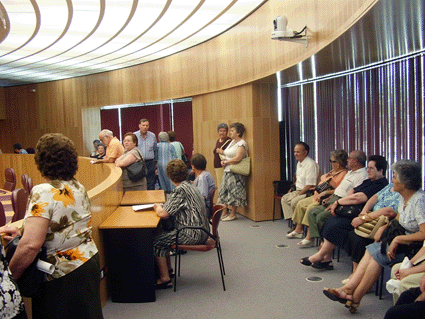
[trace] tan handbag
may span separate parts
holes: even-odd
[[[374,239],[375,234],[381,226],[388,224],[389,220],[387,216],[381,215],[380,217],[371,221],[365,223],[359,226],[354,230],[356,234],[362,237],[370,239]]]
[[[241,175],[246,176],[248,176],[250,173],[250,157],[244,157],[239,163],[230,165],[230,172]]]

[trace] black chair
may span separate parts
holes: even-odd
[[[206,252],[211,250],[215,248],[217,249],[218,261],[220,269],[223,288],[225,292],[225,285],[224,278],[225,272],[220,240],[218,232],[218,227],[221,217],[222,213],[226,206],[221,204],[216,204],[213,209],[215,211],[212,220],[212,234],[209,230],[202,227],[194,226],[186,226],[181,228],[177,230],[176,237],[176,243],[170,247],[176,251],[175,260],[175,266],[174,287],[174,291],[176,291],[176,286],[177,276],[180,276],[181,255],[181,251],[199,251]],[[209,237],[205,244],[195,245],[178,244],[179,232],[183,229],[199,229],[206,233]]]
[[[273,203],[273,223],[275,219],[274,217],[275,213],[276,201],[277,200],[281,201],[283,195],[287,193],[291,187],[291,186],[293,182],[291,181],[273,181],[274,190]]]

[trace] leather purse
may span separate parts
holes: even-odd
[[[38,269],[36,265],[38,260],[46,261],[47,257],[46,252],[46,248],[42,247],[33,262],[26,268],[24,272],[21,276],[17,281],[18,286],[21,294],[26,297],[32,297],[36,295],[42,284],[46,280],[46,276],[44,272]],[[9,264],[22,236],[18,235],[11,240],[5,247],[6,259]]]
[[[339,216],[352,219],[358,216],[362,210],[363,206],[364,205],[338,205],[334,212],[335,212],[336,215]]]
[[[249,176],[250,172],[250,157],[244,157],[239,163],[230,165],[230,172],[241,175],[245,176]]]
[[[135,182],[140,180],[146,176],[148,172],[148,170],[142,155],[141,154],[139,150],[137,150],[141,156],[141,160],[138,161],[126,167],[128,176],[131,181]]]
[[[321,193],[327,190],[332,189],[334,188],[330,185],[329,181],[330,183],[331,178],[326,181],[320,184],[315,187],[315,191],[320,194]]]
[[[380,218],[373,219],[359,226],[354,230],[357,235],[368,239],[374,239],[374,237],[379,228],[387,224],[388,224],[389,220],[387,216],[382,215],[378,217]]]

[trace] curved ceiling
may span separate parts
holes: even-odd
[[[265,0],[0,0],[0,86],[8,86],[57,80],[118,69],[152,61],[192,47],[219,35],[238,23],[258,8]]]

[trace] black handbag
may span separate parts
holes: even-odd
[[[359,215],[362,210],[363,206],[364,205],[338,205],[334,212],[338,216],[353,219]]]
[[[148,170],[142,155],[141,155],[139,150],[137,150],[141,156],[141,160],[134,163],[126,167],[127,171],[127,174],[130,180],[134,182],[138,181],[147,176]]]
[[[46,252],[46,248],[42,247],[33,262],[26,268],[24,272],[21,276],[17,281],[18,286],[21,294],[26,297],[32,297],[36,295],[42,284],[46,279],[46,274],[37,268],[36,264],[39,259],[45,261],[46,261],[47,257]],[[19,243],[21,237],[22,236],[18,235],[11,240],[5,247],[6,255],[6,259],[9,263],[12,258],[15,251]]]
[[[321,193],[327,190],[332,189],[334,188],[330,185],[329,181],[332,179],[330,179],[320,184],[315,187],[316,192],[320,194]]]

